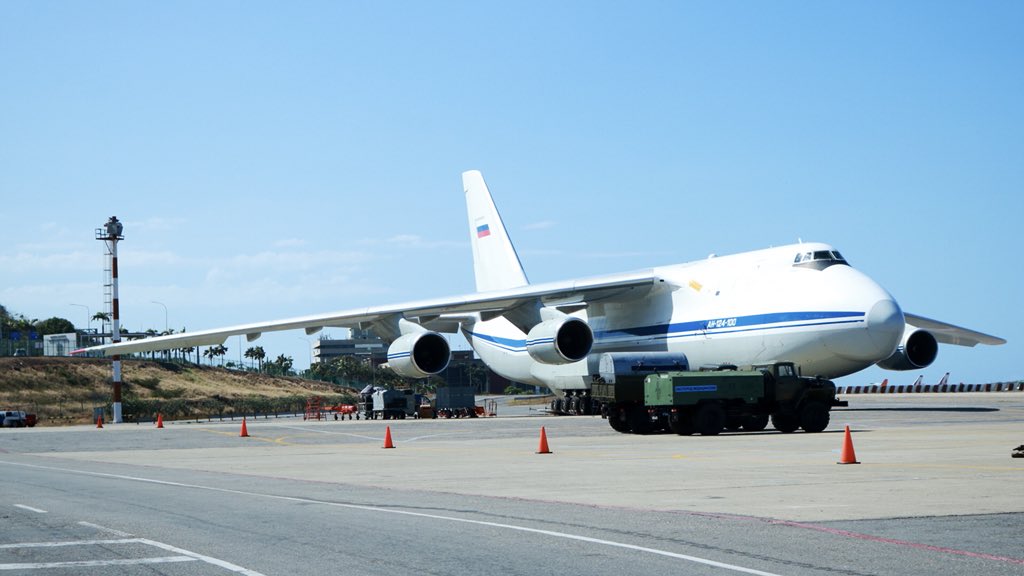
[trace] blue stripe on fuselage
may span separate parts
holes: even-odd
[[[595,332],[595,347],[602,342],[641,337],[650,340],[660,340],[710,334],[724,334],[773,329],[858,323],[864,321],[865,312],[793,312],[773,313],[656,325]],[[507,351],[526,352],[527,340],[504,338],[466,330],[472,337],[482,340]]]

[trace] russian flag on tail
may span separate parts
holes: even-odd
[[[477,232],[477,238],[481,238],[486,237],[491,235],[488,224],[483,224],[485,225],[478,226],[476,230]]]

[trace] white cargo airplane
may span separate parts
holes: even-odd
[[[222,344],[229,336],[245,334],[250,342],[268,331],[303,329],[310,335],[326,327],[369,328],[389,343],[388,366],[402,376],[417,378],[443,372],[451,358],[448,342],[439,332],[462,332],[479,357],[497,374],[519,383],[547,386],[560,396],[586,394],[603,352],[667,352],[685,356],[691,367],[709,364],[757,365],[781,361],[793,361],[804,374],[833,378],[854,373],[875,364],[894,370],[921,369],[935,361],[938,342],[964,346],[1004,344],[1004,339],[903,312],[891,295],[872,279],[850,266],[835,248],[822,243],[803,243],[627,273],[542,284],[530,284],[480,171],[463,172],[477,291],[472,294],[322,314],[123,342],[82,350],[116,354]]]

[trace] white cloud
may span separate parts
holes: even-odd
[[[153,231],[172,231],[180,229],[183,225],[187,223],[186,219],[181,217],[169,218],[156,216],[140,220],[134,220],[126,221],[124,224],[126,230]]]
[[[77,271],[91,269],[97,269],[98,258],[96,254],[79,251],[47,253],[41,251],[21,250],[13,254],[0,254],[0,269],[8,278],[22,275],[42,272],[65,271]]]
[[[557,224],[557,222],[552,220],[545,220],[527,224],[522,228],[525,230],[541,230],[554,228]]]
[[[382,239],[378,238],[365,238],[357,242],[359,245],[369,247],[379,247],[392,248],[396,247],[422,250],[420,249],[430,250],[442,248],[467,248],[467,243],[458,241],[444,240],[432,240],[426,239],[421,236],[412,234],[401,234]]]

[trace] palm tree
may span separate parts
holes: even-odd
[[[293,358],[281,354],[272,363],[272,372],[276,375],[280,375],[284,376],[288,374],[293,365]]]
[[[249,347],[251,348],[246,349],[244,353],[244,357],[253,360],[255,355],[255,348],[253,347]]]
[[[221,367],[224,363],[224,357],[228,351],[228,348],[222,345],[218,345],[214,347],[215,353],[214,355],[220,357]]]
[[[265,358],[266,354],[262,347],[258,346],[254,347],[251,347],[246,350],[244,354],[245,357],[258,362],[258,370],[262,372],[262,360]]]

